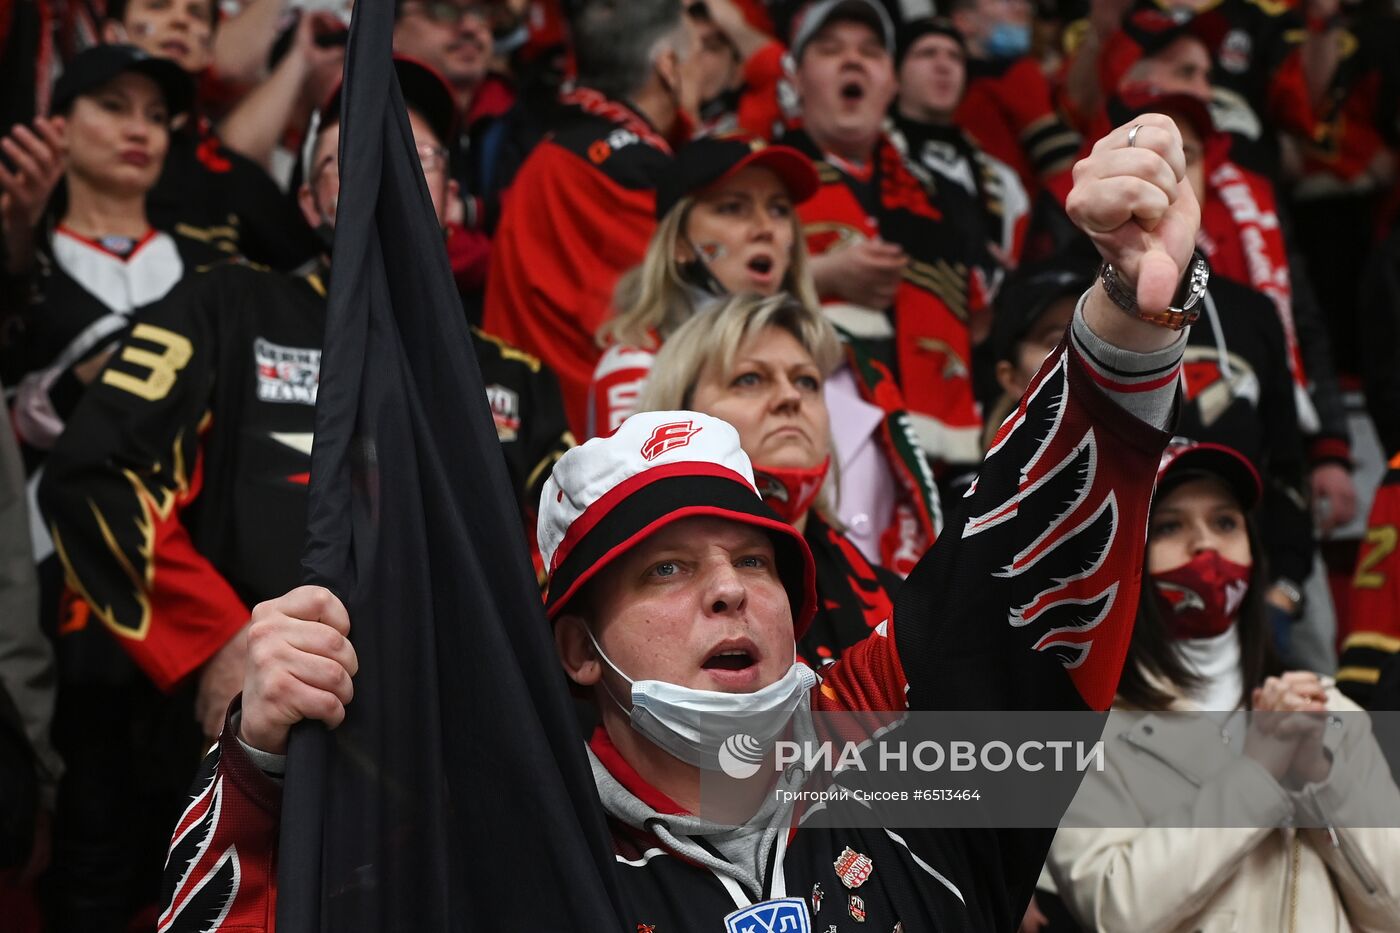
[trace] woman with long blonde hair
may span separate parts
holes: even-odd
[[[765,297],[786,293],[811,314],[822,318],[801,226],[794,208],[820,190],[820,178],[805,154],[743,135],[699,139],[678,151],[672,174],[657,193],[658,226],[643,262],[623,278],[616,292],[616,315],[599,330],[599,343],[607,349],[596,368],[589,394],[589,435],[608,434],[633,412],[650,375],[657,350],[688,321],[731,295],[750,294]],[[852,540],[867,559],[905,575],[936,537],[940,509],[931,471],[912,437],[901,395],[888,371],[841,334],[843,360],[825,389],[840,429],[833,450],[843,482],[836,506]]]

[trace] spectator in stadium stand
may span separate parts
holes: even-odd
[[[802,113],[802,127],[781,140],[806,154],[816,163],[822,184],[817,194],[799,207],[818,293],[832,322],[869,346],[877,359],[895,375],[913,422],[915,436],[943,482],[969,475],[977,462],[980,425],[971,387],[969,318],[985,311],[985,286],[975,268],[987,245],[946,219],[882,128],[897,88],[893,68],[894,30],[886,10],[873,0],[822,0],[807,7],[795,22],[791,46]]]
[[[785,82],[784,61],[787,49],[755,20],[753,2],[742,8],[733,0],[705,0],[687,7],[687,13],[698,36],[698,52],[687,61],[687,70],[698,75],[693,87],[687,86],[687,92],[694,95],[703,133],[713,133],[741,130],[769,140],[778,135],[785,124],[779,89]]]
[[[915,167],[929,173],[938,195],[938,208],[970,238],[978,235],[990,244],[984,276],[993,284],[999,281],[1004,267],[1017,261],[1031,203],[1018,175],[1009,165],[989,155],[955,121],[955,113],[967,87],[966,52],[962,36],[947,19],[931,17],[909,21],[897,30],[896,71],[900,87],[891,116],[890,139]]]
[[[1071,318],[1078,298],[1093,281],[1097,268],[1091,257],[1080,258],[1067,252],[1060,255],[1022,266],[1008,276],[996,299],[990,341],[994,377],[1001,394],[988,405],[982,447],[989,450],[1002,424],[1013,411],[1045,359],[1058,345]]]
[[[1124,12],[1125,6],[1112,0],[1098,0],[1072,56],[1066,80],[1066,98],[1070,111],[1089,121],[1143,55],[1157,55],[1176,64],[1183,79],[1189,70],[1193,80],[1211,83],[1211,103],[1221,130],[1235,137],[1234,158],[1239,163],[1272,179],[1279,174],[1279,132],[1312,136],[1314,108],[1333,79],[1338,58],[1327,35],[1305,30],[1304,15],[1293,5],[1255,0],[1183,0],[1140,0]],[[1205,58],[1179,41],[1189,35],[1205,45]],[[1326,4],[1332,0],[1307,0],[1307,7]],[[1152,80],[1141,72],[1129,81]]]
[[[290,200],[260,166],[225,144],[196,110],[183,125],[175,128],[162,175],[147,201],[153,226],[171,232],[178,226],[185,235],[201,238],[227,253],[235,253],[278,269],[291,269],[315,255],[319,245]],[[211,36],[219,24],[216,0],[113,0],[107,4],[102,36],[106,42],[129,42],[153,56],[172,59],[195,80],[203,76],[209,66]]]
[[[820,313],[795,205],[813,195],[819,183],[810,161],[799,152],[745,135],[701,138],[681,148],[656,201],[661,217],[644,261],[619,283],[618,312],[600,331],[600,344],[607,346],[590,387],[591,433],[610,434],[632,413],[654,364],[656,350],[684,323],[728,296],[749,293],[768,296],[783,291],[814,313]],[[939,499],[925,456],[910,440],[911,430],[902,397],[887,369],[837,329],[843,340],[842,360],[825,382],[826,404],[833,414],[837,518],[867,558],[904,575],[933,542],[939,521]]]
[[[143,315],[76,413],[70,430],[48,461],[38,494],[75,599],[61,638],[64,658],[86,652],[89,665],[66,684],[59,704],[81,700],[88,738],[79,761],[69,760],[76,831],[86,834],[83,860],[72,851],[65,865],[86,867],[101,890],[60,898],[74,930],[123,929],[130,904],[155,900],[168,830],[176,816],[202,736],[217,734],[225,707],[242,683],[249,607],[298,581],[329,269],[324,257],[293,277],[231,260],[193,278]],[[480,333],[472,334],[507,467],[529,521],[554,461],[571,445],[556,387],[537,360]],[[427,185],[440,222],[446,211],[452,185],[443,141],[455,118],[451,92],[429,69],[402,60],[397,68]],[[302,204],[309,220],[333,228],[339,196],[339,100],[333,98],[319,127]],[[152,745],[166,757],[146,763]]]
[[[685,136],[688,119],[682,116],[681,61],[690,48],[691,34],[675,0],[588,0],[576,10],[571,22],[578,87],[566,95],[559,125],[527,156],[503,202],[501,219],[493,241],[483,320],[485,329],[540,357],[559,377],[571,428],[579,435],[587,429],[587,387],[600,355],[594,335],[610,313],[613,291],[621,274],[641,262],[655,225],[655,191],[672,163],[671,139]]]
[[[785,293],[772,296],[738,295],[682,325],[658,352],[657,366],[640,399],[639,411],[694,410],[728,422],[738,432],[740,445],[752,463],[756,487],[769,507],[804,535],[815,561],[818,613],[797,647],[799,659],[815,668],[832,662],[889,617],[900,576],[868,560],[842,532],[831,503],[832,422],[823,391],[826,380],[842,359],[840,340],[826,318]]]
[[[1040,185],[1069,169],[1081,146],[1080,136],[1065,123],[1054,107],[1049,81],[1030,51],[1033,8],[1029,0],[953,0],[948,15],[965,40],[967,53],[967,87],[955,120],[990,155],[1015,168],[1026,191],[1034,193]]]
[[[63,431],[66,420],[140,309],[157,301],[200,266],[221,260],[221,254],[200,239],[153,229],[147,213],[147,198],[160,175],[170,142],[172,120],[189,111],[193,94],[192,80],[171,61],[150,56],[132,45],[111,45],[92,48],[72,60],[53,92],[50,126],[62,127],[58,146],[49,153],[64,152],[62,212],[51,227],[30,233],[39,240],[28,289],[29,301],[8,321],[0,354],[0,378],[14,387],[13,421],[32,473]]]
[[[1199,931],[1218,927],[1329,933],[1393,931],[1400,904],[1400,833],[1366,817],[1400,812],[1400,795],[1365,716],[1326,679],[1308,671],[1284,671],[1272,652],[1262,596],[1266,583],[1251,511],[1261,498],[1260,479],[1248,461],[1230,448],[1186,441],[1167,447],[1149,522],[1139,611],[1114,707],[1142,715],[1111,721],[1104,738],[1106,769],[1089,773],[1053,842],[1047,863],[1060,895],[1087,930]],[[1292,732],[1266,713],[1346,712],[1342,717],[1313,716]],[[1306,813],[1302,825],[1321,828],[1292,828],[1294,812]]]
[[[802,153],[743,134],[704,137],[682,146],[656,194],[657,226],[642,262],[619,280],[615,298],[616,313],[599,328],[598,343],[604,350],[590,384],[588,437],[610,433],[632,414],[660,344],[702,308],[727,295],[749,293],[767,296],[784,290],[810,306],[817,304],[795,207],[812,196],[819,184],[814,167]]]
[[[1391,447],[1391,458],[1375,495],[1351,584],[1348,625],[1341,647],[1337,680],[1339,688],[1356,702],[1369,709],[1400,710],[1400,683],[1382,683],[1388,667],[1393,671],[1400,663],[1400,453]]]
[[[1370,709],[1400,710],[1400,224],[1374,252],[1363,285],[1361,318],[1363,387],[1368,409],[1389,464],[1373,501],[1351,584],[1349,616],[1342,638],[1337,683],[1350,698]]]
[[[450,145],[454,174],[461,191],[461,212],[448,215],[455,229],[449,241],[460,288],[471,296],[473,318],[479,321],[483,287],[489,263],[489,234],[499,218],[498,194],[493,179],[500,173],[501,147],[506,144],[503,118],[516,102],[516,91],[507,77],[490,70],[494,49],[490,4],[473,0],[399,0],[393,39],[395,54],[418,60],[440,72],[452,88],[460,117]]]

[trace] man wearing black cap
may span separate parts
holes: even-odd
[[[572,684],[593,697],[602,723],[587,745],[615,861],[611,877],[625,929],[664,931],[755,930],[1009,930],[1022,917],[1054,830],[883,828],[868,817],[846,830],[808,823],[776,788],[799,789],[808,776],[796,768],[727,790],[743,816],[701,799],[701,775],[740,777],[725,761],[726,742],[746,738],[763,759],[787,730],[811,736],[813,713],[959,709],[1107,708],[1119,679],[1135,612],[1151,491],[1174,401],[1184,336],[1146,323],[1184,324],[1209,274],[1193,260],[1188,300],[1169,297],[1191,255],[1197,220],[1195,201],[1180,180],[1183,157],[1169,120],[1149,115],[1129,146],[1129,127],[1117,129],[1083,165],[1070,209],[1108,261],[1105,282],[1085,292],[1063,344],[1043,366],[951,527],[907,579],[893,617],[818,677],[793,655],[816,607],[811,557],[801,537],[762,503],[734,428],[700,413],[646,412],[563,456],[542,495],[539,545],[552,576],[546,605],[559,661]],[[301,587],[254,610],[255,661],[176,839],[209,840],[171,859],[170,933],[200,929],[206,912],[217,911],[231,929],[267,930],[273,911],[280,775],[290,727],[304,718],[343,722],[359,666],[345,605],[323,587]],[[1139,177],[1113,168],[1126,148],[1147,148],[1166,159]],[[1140,218],[1122,204],[1124,186],[1145,196]],[[501,872],[530,872],[529,864],[505,864]],[[599,826],[587,804],[584,825]]]
[[[966,50],[961,36],[947,19],[928,17],[905,23],[897,32],[896,70],[899,80],[899,93],[891,113],[890,138],[914,165],[930,173],[940,209],[971,239],[979,235],[991,245],[984,273],[990,283],[999,279],[1001,266],[1018,258],[1029,209],[1028,196],[1013,168],[985,152],[955,121],[955,113],[966,89]]]

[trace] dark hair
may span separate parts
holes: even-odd
[[[595,90],[613,99],[626,99],[641,89],[651,74],[653,52],[657,44],[682,26],[681,6],[673,0],[586,0],[573,14],[570,20],[578,84]]]
[[[124,25],[129,0],[108,0],[104,14],[106,19]],[[211,30],[216,30],[219,24],[219,0],[209,0],[209,13]]]
[[[1148,710],[1165,710],[1176,697],[1171,688],[1187,694],[1202,684],[1202,678],[1188,667],[1175,649],[1157,599],[1154,585],[1144,567],[1138,610],[1123,672],[1118,686],[1118,695],[1132,706]],[[1240,640],[1243,693],[1240,702],[1248,708],[1252,690],[1266,678],[1282,672],[1282,664],[1274,648],[1265,595],[1269,587],[1269,578],[1258,529],[1251,515],[1245,515],[1246,528],[1253,560],[1247,593],[1236,617]]]

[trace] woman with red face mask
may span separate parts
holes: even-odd
[[[1105,769],[1089,774],[1052,847],[1047,864],[1061,898],[1087,929],[1336,931],[1393,931],[1400,912],[1400,830],[1356,827],[1394,825],[1357,818],[1358,811],[1400,813],[1400,796],[1364,715],[1326,679],[1307,671],[1283,671],[1274,654],[1263,600],[1268,586],[1251,511],[1262,493],[1258,474],[1244,457],[1228,447],[1176,439],[1163,456],[1148,528],[1147,562],[1138,616],[1114,708],[1132,713],[1105,733]]]

